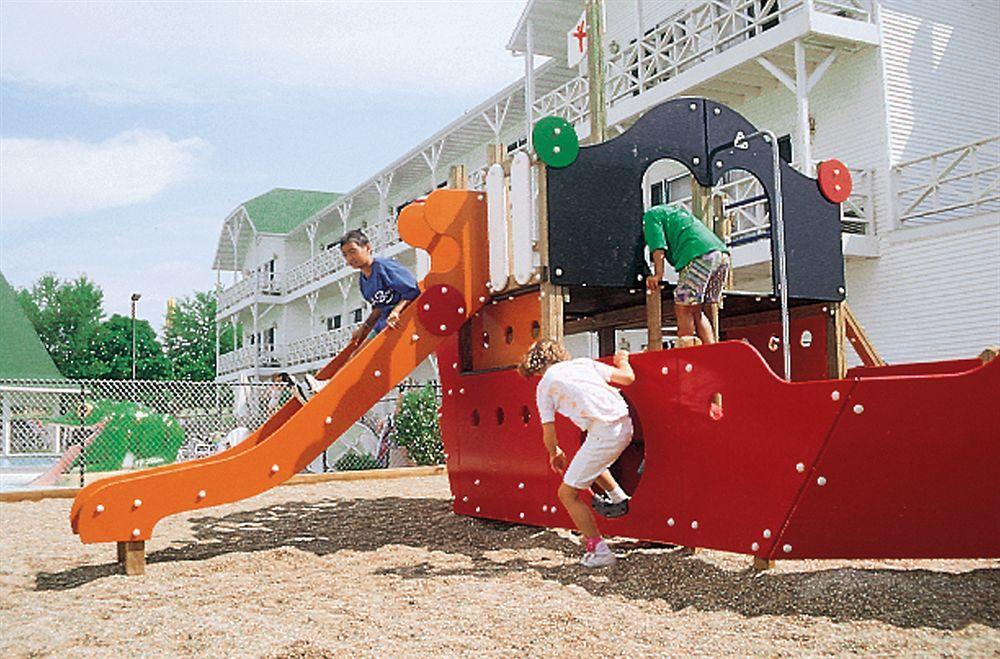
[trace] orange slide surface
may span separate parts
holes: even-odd
[[[249,438],[227,451],[206,458],[103,479],[83,489],[76,498],[70,514],[72,527],[84,543],[149,540],[157,522],[166,516],[188,510],[200,509],[248,498],[280,484],[303,469],[458,329],[487,301],[486,277],[488,273],[485,199],[481,192],[462,190],[434,191],[424,202],[408,205],[400,215],[399,230],[402,240],[431,254],[431,268],[421,285],[422,294],[402,312],[399,328],[384,330],[354,354],[352,344],[320,371],[317,377],[330,380],[304,407],[292,398]]]

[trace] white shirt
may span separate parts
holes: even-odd
[[[586,358],[580,358],[553,364],[547,370],[536,388],[536,403],[541,424],[554,422],[556,412],[568,417],[581,430],[587,431],[594,422],[613,423],[628,415],[628,408],[621,394],[609,384],[614,369],[609,365]]]

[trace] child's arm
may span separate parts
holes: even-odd
[[[622,350],[616,352],[613,359],[614,364],[609,381],[625,386],[631,385],[635,380],[635,374],[629,362],[629,352]]]
[[[381,314],[381,310],[376,307],[372,311],[364,323],[355,330],[352,335],[352,340],[356,342],[359,341],[364,340],[374,327]]]
[[[396,329],[399,323],[399,319],[402,312],[408,305],[410,301],[405,299],[403,299],[394,307],[387,317],[387,326],[391,329]]]
[[[567,459],[565,454],[558,445],[557,437],[554,422],[542,423],[543,437],[543,441],[549,454],[550,466],[557,473],[563,473],[567,466]]]

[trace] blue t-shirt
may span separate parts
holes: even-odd
[[[403,300],[411,301],[419,296],[420,292],[415,277],[403,266],[396,261],[375,257],[372,267],[371,274],[368,278],[361,272],[360,279],[360,289],[365,300],[381,311],[373,330],[377,333],[387,326],[387,317],[393,308]]]

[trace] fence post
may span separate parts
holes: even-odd
[[[4,456],[9,458],[11,446],[11,428],[10,399],[9,392],[5,390],[0,391],[0,400],[2,400],[2,424],[3,440],[2,447]]]
[[[87,410],[86,391],[84,383],[80,383],[80,403],[78,407],[78,412],[80,419],[81,433],[79,441],[81,442],[81,448],[79,456],[79,482],[81,488],[85,487],[86,457],[86,452],[87,446],[83,446],[83,438],[82,429],[86,423]]]

